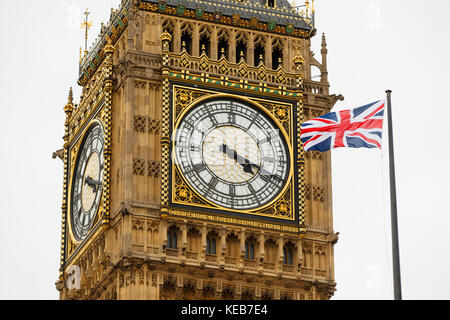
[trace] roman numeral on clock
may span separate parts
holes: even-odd
[[[198,173],[204,171],[206,168],[205,164],[201,163],[194,165],[193,170],[194,168],[194,171]]]
[[[236,194],[235,186],[231,184],[229,186],[229,193],[230,197],[234,198]]]
[[[214,176],[208,184],[208,187],[211,189],[215,189],[215,187],[216,187],[218,183],[218,179],[215,177]]]

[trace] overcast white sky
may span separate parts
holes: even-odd
[[[449,21],[450,2],[443,0],[423,1],[399,0],[316,0],[318,36],[312,41],[316,57],[320,57],[320,33],[327,33],[329,75],[332,93],[343,94],[346,100],[337,104],[335,110],[357,107],[384,98],[386,89],[393,90],[394,124],[403,297],[407,299],[450,299],[450,254],[448,232],[450,221],[449,189],[447,184],[450,179],[450,134],[445,121],[450,116],[448,94],[450,64]],[[0,133],[0,299],[58,299],[54,284],[58,276],[61,224],[62,162],[51,158],[51,153],[61,147],[64,130],[64,114],[62,109],[67,100],[68,87],[77,85],[79,49],[83,42],[80,26],[83,11],[88,7],[94,20],[93,35],[98,33],[100,22],[107,21],[111,6],[117,7],[119,0],[90,1],[86,0],[43,0],[39,1],[0,1],[0,30],[2,42],[0,53],[0,106],[2,123]],[[335,248],[335,261],[337,289],[334,299],[393,299],[387,154],[372,150],[339,149],[332,152],[333,174],[334,230],[340,233],[340,240]]]

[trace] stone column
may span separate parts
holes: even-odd
[[[254,33],[250,31],[249,36],[247,48],[247,64],[253,66],[254,64]]]
[[[196,23],[194,24],[194,28],[192,36],[192,56],[196,57],[200,56],[200,47],[199,25],[200,24]]]
[[[217,27],[215,26],[212,27],[211,42],[211,59],[216,60],[218,59],[218,46],[217,31]]]

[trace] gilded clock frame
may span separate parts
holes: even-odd
[[[97,124],[99,124],[105,136],[105,127],[100,119],[96,118],[91,121],[87,124],[85,129],[70,149],[70,153],[77,152],[72,162],[71,159],[70,176],[68,187],[68,229],[71,241],[73,245],[78,246],[86,240],[91,235],[92,231],[96,229],[98,224],[102,221],[103,204],[104,192],[102,187],[102,192],[97,211],[95,215],[95,219],[91,227],[89,232],[85,238],[79,241],[73,233],[72,222],[72,202],[73,180],[76,168],[78,163],[81,150],[87,134],[90,133],[91,128]]]
[[[249,104],[267,116],[281,132],[286,144],[290,159],[288,178],[281,192],[270,202],[258,208],[247,210],[239,210],[227,208],[213,203],[199,194],[189,183],[182,173],[174,158],[173,152],[175,140],[171,138],[172,160],[170,167],[170,202],[169,206],[174,205],[179,210],[207,210],[216,215],[222,216],[231,214],[240,216],[244,215],[248,218],[268,218],[271,222],[288,223],[298,223],[298,217],[295,209],[296,198],[295,200],[296,189],[295,174],[296,170],[295,161],[295,155],[293,149],[296,139],[294,132],[294,119],[295,103],[287,100],[271,99],[256,95],[239,96],[237,92],[223,90],[220,94],[206,87],[198,88],[184,84],[171,82],[171,120],[170,129],[173,136],[185,115],[196,106],[204,101],[219,98],[227,98],[234,99]],[[196,199],[201,201],[192,201],[192,198],[184,201],[176,194],[177,190],[177,178],[182,180],[183,188],[188,188],[188,192],[194,194]],[[180,109],[177,98],[179,91],[183,91],[191,97],[190,101]],[[281,114],[282,117],[275,115],[276,110],[269,110],[265,105],[281,106],[279,110],[284,110]],[[288,202],[286,214],[282,215],[278,214],[280,205],[284,205]],[[280,121],[282,118],[288,123],[287,129]],[[273,210],[274,213],[267,213],[268,209]]]

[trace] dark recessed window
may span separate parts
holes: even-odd
[[[290,246],[284,246],[283,251],[284,257],[283,259],[283,263],[286,265],[292,266],[293,264],[293,248]]]
[[[248,240],[245,244],[245,259],[250,260],[254,260],[255,258],[255,246],[253,242],[248,242]]]
[[[176,229],[172,228],[168,230],[167,235],[167,248],[172,249],[177,249],[178,247],[177,243],[178,237],[178,233]]]
[[[212,255],[216,255],[216,238],[214,237],[208,236],[206,240],[206,254]]]

